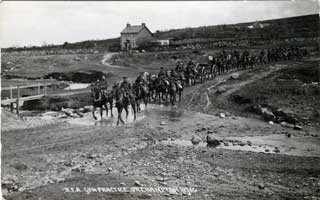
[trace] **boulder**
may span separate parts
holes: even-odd
[[[302,126],[299,125],[295,125],[294,128],[296,130],[302,130]]]
[[[209,134],[207,137],[207,144],[210,145],[216,146],[220,144],[220,140],[214,135],[213,134]]]
[[[262,109],[261,105],[257,104],[254,105],[250,107],[250,111],[255,114],[260,115],[262,114],[262,110],[260,109]]]
[[[166,122],[163,121],[159,124],[162,125],[166,125]]]
[[[279,124],[283,127],[290,128],[294,128],[294,125],[290,124],[286,122],[282,122]]]
[[[72,109],[67,108],[67,109],[62,108],[62,110],[61,110],[66,116],[75,118],[78,117],[78,116],[74,114],[74,110]]]
[[[258,185],[258,188],[261,190],[263,190],[265,187],[266,186],[262,183]]]
[[[269,121],[276,121],[276,116],[270,111],[266,108],[261,108],[261,112],[264,120],[268,122]]]
[[[225,113],[220,113],[219,116],[221,118],[225,118],[226,117]]]
[[[231,79],[235,79],[234,80],[239,78],[239,73],[234,73],[232,74],[231,75]]]
[[[193,136],[191,140],[192,144],[196,145],[200,143],[201,141],[202,143],[202,139],[198,136]]]
[[[138,181],[136,180],[134,183],[135,186],[142,187],[142,184]]]
[[[217,91],[218,93],[222,93],[228,90],[224,87],[222,86],[220,87],[218,87]]]

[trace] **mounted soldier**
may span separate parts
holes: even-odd
[[[135,84],[140,85],[145,85],[146,84],[146,80],[144,79],[142,74],[140,74],[137,78],[135,82]]]
[[[128,82],[128,77],[123,77],[123,81],[120,86],[120,89],[123,91],[125,99],[126,98],[128,98],[132,96],[131,91],[132,87],[129,81]]]
[[[99,86],[103,93],[105,93],[106,92],[108,87],[108,83],[105,75],[103,75],[101,81],[99,81]]]
[[[161,67],[159,73],[158,74],[158,78],[163,79],[166,75],[166,73],[163,67]]]

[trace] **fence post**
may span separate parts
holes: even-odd
[[[14,108],[13,103],[10,103],[10,111],[13,113]]]
[[[40,95],[40,83],[38,83],[38,95]]]
[[[13,97],[12,85],[10,85],[10,99],[14,98]]]
[[[17,98],[20,98],[20,86],[18,84],[17,88],[18,92],[17,90]]]
[[[16,101],[16,113],[19,117],[19,105],[20,91],[20,87],[18,84],[18,95]]]

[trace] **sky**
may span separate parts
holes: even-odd
[[[132,1],[128,2],[124,1],[96,1],[92,2],[86,1],[8,1],[0,3],[0,47],[23,46],[50,44],[61,44],[65,42],[73,42],[96,39],[105,39],[119,37],[121,32],[127,23],[135,25],[144,22],[151,31],[193,27],[222,24],[229,24],[279,18],[296,16],[319,13],[318,0],[296,0],[294,1],[200,1]]]

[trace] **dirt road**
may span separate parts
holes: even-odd
[[[89,112],[81,118],[56,120],[53,124],[25,129],[2,132],[2,176],[4,180],[17,186],[14,192],[3,189],[7,199],[187,199],[319,199],[320,188],[320,141],[319,132],[312,127],[304,127],[301,131],[265,122],[259,118],[245,117],[226,112],[224,116],[209,115],[198,111],[195,105],[207,105],[206,97],[201,96],[209,87],[208,98],[213,105],[213,97],[220,81],[230,86],[230,91],[238,91],[232,85],[245,86],[250,79],[254,82],[264,78],[270,72],[285,66],[274,66],[261,69],[265,74],[259,76],[249,70],[240,73],[239,84],[234,84],[234,80],[229,79],[230,75],[225,75],[201,85],[186,89],[183,100],[178,107],[151,105],[138,114],[138,120],[131,123],[131,115],[127,124],[115,127],[115,120],[108,117],[94,121]],[[213,134],[221,144],[216,147],[208,147],[205,141],[209,134]],[[199,140],[197,145],[191,144],[192,137]],[[5,186],[10,190],[10,183]],[[194,95],[192,100],[190,95]]]

